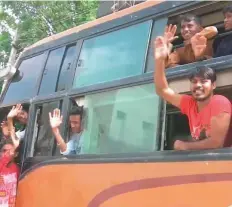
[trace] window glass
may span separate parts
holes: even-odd
[[[156,135],[157,131],[157,124],[159,120],[159,97],[155,94],[154,86],[153,84],[146,85],[127,88],[91,95],[87,95],[85,98],[85,113],[84,140],[84,153],[121,153],[144,152],[150,152],[158,149],[158,144]]]
[[[74,45],[70,46],[69,45],[66,49],[65,55],[60,72],[59,78],[58,80],[57,91],[65,90],[66,88],[67,83],[70,82],[69,78],[68,76],[71,69],[72,62],[74,59],[76,52],[76,46]]]
[[[33,133],[33,142],[34,148],[32,149],[31,156],[50,156],[55,153],[54,152],[56,148],[54,144],[55,144],[55,140],[52,133],[49,121],[49,112],[52,112],[55,108],[59,108],[60,102],[58,101],[56,102],[45,103],[42,105],[37,107],[36,112],[36,119],[34,128]]]
[[[150,30],[151,24],[151,20],[146,22],[142,23],[112,32],[90,39],[84,41],[80,55],[77,65],[75,77],[73,85],[74,88],[81,87],[93,84],[105,82],[128,77],[138,75],[143,73],[144,66],[146,53]]]
[[[4,99],[3,102],[5,104],[15,102],[13,103],[23,100],[31,98],[36,95],[36,89],[38,78],[39,78],[42,71],[43,65],[44,67],[45,55],[43,54],[30,58],[25,60],[23,60],[18,69],[19,74],[15,76],[12,81],[7,91]]]
[[[146,72],[153,72],[154,70],[154,55],[153,44],[155,37],[162,35],[160,36],[162,36],[164,32],[165,28],[165,27],[167,24],[168,18],[165,17],[165,18],[160,19],[155,21],[153,25],[152,32],[150,40],[150,42],[147,57]]]
[[[56,85],[60,67],[61,67],[61,64],[64,52],[64,47],[63,47],[61,48],[60,48],[50,51],[48,59],[44,70],[42,79],[39,92],[39,95],[47,95],[56,91]]]

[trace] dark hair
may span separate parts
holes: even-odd
[[[197,77],[205,79],[207,79],[211,80],[212,83],[216,81],[216,73],[214,69],[204,66],[199,66],[201,67],[198,67],[194,70],[193,70],[189,76],[189,78],[190,82],[193,78]]]
[[[28,113],[29,113],[29,105],[27,104],[23,105],[22,106],[22,110]]]
[[[192,14],[187,14],[183,15],[180,15],[179,19],[180,25],[182,21],[183,22],[188,22],[193,21],[197,24],[201,26],[202,26],[202,22],[200,18],[200,17],[197,16]]]
[[[0,144],[0,149],[1,149],[5,146],[3,145],[9,144],[14,146],[14,145],[11,139],[10,138],[4,139],[6,138],[2,138]]]
[[[74,115],[80,115],[80,116],[82,120],[83,111],[83,107],[77,106],[76,106],[72,108],[69,114],[69,116]]]
[[[232,13],[232,5],[229,5],[225,7],[224,6],[223,13],[225,16],[225,13],[229,12]]]

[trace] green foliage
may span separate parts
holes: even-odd
[[[10,55],[11,43],[11,37],[9,33],[5,31],[3,31],[0,35],[0,67],[4,67],[4,66],[8,59],[9,53]]]
[[[46,37],[63,31],[68,29],[82,24],[96,18],[96,16],[98,5],[98,1],[90,1],[83,0],[79,1],[1,1],[0,4],[1,8],[0,17],[0,51],[4,51],[8,58],[11,39],[10,30],[14,31],[18,28],[19,35],[19,39],[17,42],[17,47],[19,51],[28,46]],[[5,61],[5,59],[3,60],[0,56],[0,62]]]

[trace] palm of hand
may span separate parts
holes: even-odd
[[[17,115],[20,111],[17,109],[13,109],[9,112],[8,117],[13,117],[17,116]]]
[[[164,38],[167,44],[171,43],[172,42],[179,37],[175,36],[176,30],[177,30],[177,26],[175,25],[170,24],[169,26],[166,26],[164,34]]]
[[[195,57],[199,57],[199,56],[203,55],[204,52],[206,48],[207,38],[201,35],[198,34],[194,36],[191,39],[191,43],[193,51],[195,55]]]
[[[17,104],[17,105],[12,107],[11,111],[9,112],[8,117],[12,118],[18,115],[18,113],[21,113],[19,112],[23,109],[22,108],[21,104]]]
[[[155,55],[156,59],[162,58],[166,58],[168,54],[168,48],[164,38],[162,37],[157,37],[154,44],[155,50]]]
[[[60,126],[62,122],[62,121],[61,117],[51,117],[50,120],[50,124],[52,128],[55,128]]]
[[[63,117],[60,115],[60,111],[59,109],[55,109],[53,112],[53,115],[50,111],[49,114],[50,124],[52,128],[56,128],[60,126],[62,122]]]
[[[171,43],[173,40],[175,34],[174,34],[171,32],[165,32],[164,35],[165,40],[166,38],[167,43]]]

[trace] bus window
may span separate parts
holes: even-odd
[[[83,44],[79,59],[77,65],[73,88],[81,87],[93,84],[106,82],[114,80],[128,77],[142,74],[144,69],[144,65],[150,29],[152,21],[147,21],[142,23],[131,26],[115,31],[96,37],[89,39],[85,40]]]
[[[13,106],[8,107],[0,109],[0,120],[1,126],[0,135],[0,139],[10,139],[17,150],[17,155],[16,162],[21,165],[22,154],[23,156],[23,150],[25,146],[26,138],[27,124],[28,126],[29,110],[30,107],[29,104],[22,104],[22,110],[15,116],[10,119],[9,117],[8,119],[8,115],[11,110]],[[10,125],[11,123],[14,128],[14,136],[13,138],[10,132]]]
[[[120,89],[102,93],[89,95],[85,96],[84,105],[84,110],[85,114],[83,123],[84,123],[83,129],[84,137],[84,153],[88,154],[92,153],[96,154],[101,153],[121,153],[144,152],[151,152],[159,149],[159,143],[157,135],[157,124],[159,121],[159,97],[154,92],[154,88],[153,84],[144,85]]]
[[[61,91],[66,89],[66,86],[69,81],[69,76],[68,76],[70,69],[71,71],[71,66],[75,56],[76,52],[76,45],[70,45],[72,46],[67,46],[65,53],[64,58],[60,72],[58,81],[57,90],[55,91]]]
[[[48,59],[44,70],[42,79],[39,91],[39,95],[47,95],[56,91],[56,85],[60,67],[61,67],[61,63],[63,58],[64,52],[64,47],[63,47],[61,48],[60,48],[50,51]]]
[[[166,122],[167,126],[165,143],[164,144],[164,150],[173,150],[174,143],[177,139],[180,140],[185,141],[189,141],[191,140],[191,136],[189,127],[188,123],[188,119],[186,115],[181,114],[181,112],[177,111],[173,112],[167,112],[167,118]]]
[[[3,104],[8,104],[14,102],[14,103],[18,101],[25,100],[31,98],[36,95],[36,89],[38,78],[39,77],[43,67],[45,59],[45,54],[41,54],[33,57],[22,61],[19,67],[18,71],[10,84],[3,101]]]
[[[41,104],[43,105],[38,105],[36,109],[36,118],[33,133],[33,143],[34,148],[32,150],[31,148],[30,156],[50,156],[54,154],[55,146],[55,141],[52,134],[51,129],[49,122],[49,117],[48,113],[57,108],[61,107],[59,101],[55,101],[57,102],[52,102]]]
[[[147,57],[146,72],[153,72],[154,70],[154,59],[153,44],[155,37],[160,36],[158,35],[163,35],[165,27],[167,23],[168,19],[166,16],[165,18],[159,19],[154,22],[153,25],[152,31],[150,39],[149,47]]]

